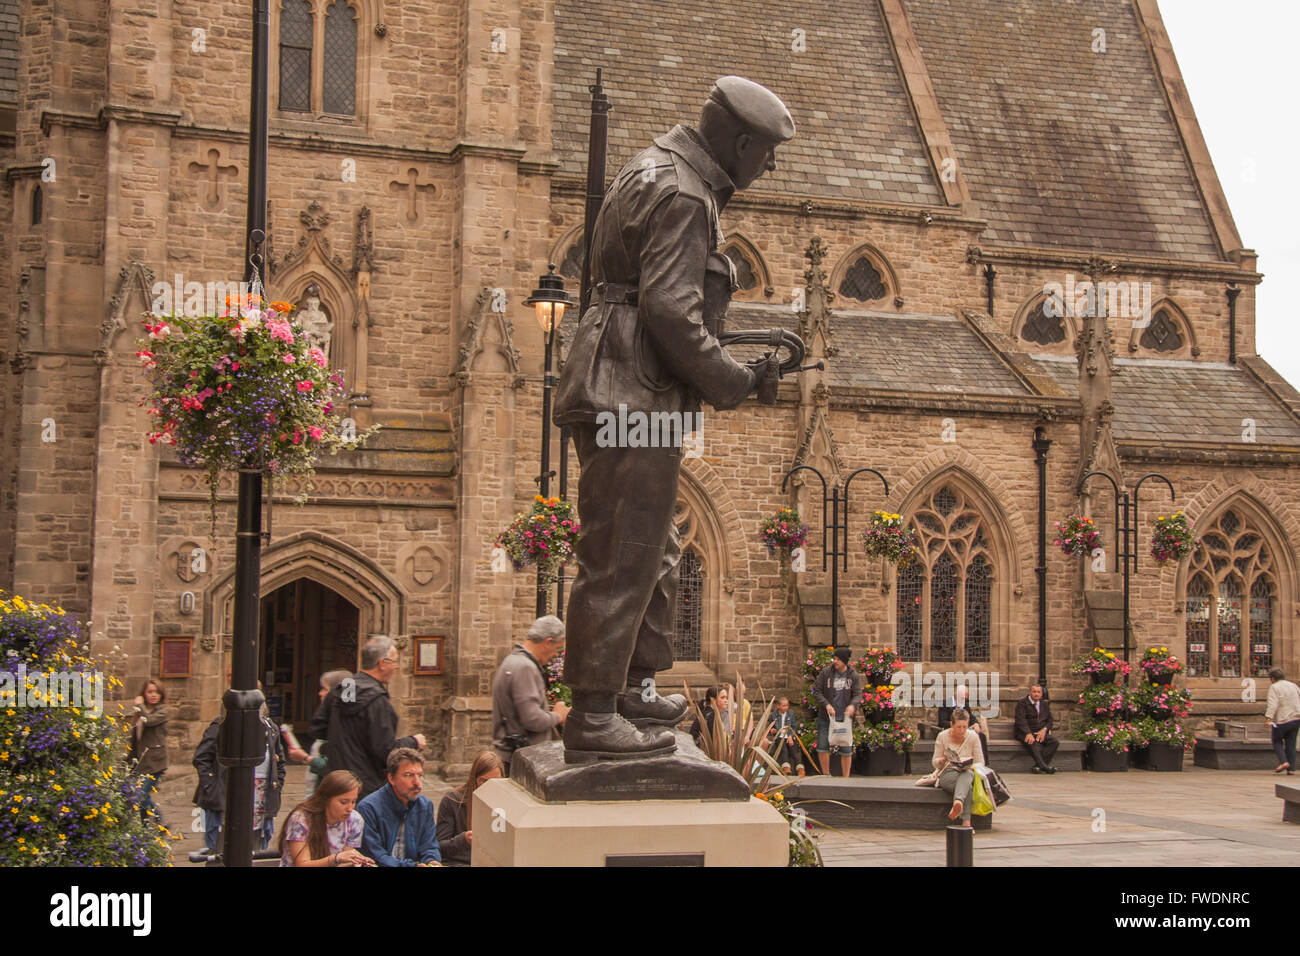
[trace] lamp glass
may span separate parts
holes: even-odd
[[[556,324],[562,320],[565,308],[565,304],[546,301],[539,301],[534,303],[537,320],[544,333],[550,333]]]

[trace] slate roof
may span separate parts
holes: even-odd
[[[801,195],[931,204],[943,202],[897,70],[877,4],[860,0],[832,0],[819,4],[816,15],[782,0],[601,0],[558,0],[555,9],[555,34],[553,142],[561,173],[581,175],[585,169],[591,85],[598,65],[611,102],[608,170],[610,175],[659,135],[679,122],[695,124],[714,79],[734,72],[767,86],[784,99],[796,122],[797,137],[777,149],[777,171],[765,175],[755,188]],[[791,52],[793,30],[805,30],[806,53]]]
[[[1254,419],[1257,444],[1300,445],[1300,424],[1250,374],[1236,366],[1219,363],[1117,358],[1115,375],[1112,379],[1114,412],[1113,429],[1117,439],[1149,440],[1158,439],[1173,444],[1184,442],[1241,444],[1244,418]],[[1078,395],[1078,370],[1074,357],[1035,355],[1034,359],[1072,398]]]
[[[990,225],[980,243],[1081,248],[1205,261],[1222,258],[1129,0],[903,0],[969,190]],[[733,71],[769,86],[787,102],[798,126],[797,138],[777,149],[778,170],[759,181],[756,189],[811,197],[933,204],[943,203],[875,0],[828,0],[810,9],[778,0],[556,0],[553,141],[561,173],[581,175],[585,162],[589,92],[598,65],[611,98],[609,174],[675,122],[694,122],[713,79]],[[1106,52],[1092,53],[1093,29],[1105,29]],[[791,52],[794,29],[806,30],[806,52]]]
[[[1019,245],[1082,247],[1095,244],[1115,252],[1199,259],[1221,258],[1130,0],[980,0],[904,0],[968,187],[990,225],[980,241]],[[1105,30],[1105,53],[1092,53],[1093,30]]]
[[[827,359],[827,382],[831,388],[848,386],[913,392],[1016,396],[1033,394],[959,317],[837,310],[832,318],[832,344],[839,352]],[[760,307],[737,302],[728,310],[727,329],[782,327],[797,330],[797,318],[788,307]]]

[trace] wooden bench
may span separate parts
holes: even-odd
[[[819,776],[797,779],[783,791],[790,801],[835,800],[848,806],[826,803],[808,803],[803,808],[810,819],[842,829],[928,829],[941,830],[957,822],[947,819],[953,801],[947,792],[938,788],[916,786],[913,778],[885,777],[857,777],[841,778]],[[992,830],[992,815],[972,816],[973,830]]]
[[[1034,765],[1032,756],[1015,737],[1013,721],[986,721],[989,733],[988,742],[988,764],[1000,774],[1021,773],[1031,773]],[[1061,772],[1082,771],[1086,744],[1080,741],[1057,738],[1060,745],[1052,763]],[[926,741],[933,741],[941,729],[935,724],[921,722],[918,726],[921,738],[917,745],[913,761],[914,766],[919,758],[928,763],[929,753],[922,754]]]
[[[1283,822],[1300,824],[1300,785],[1293,783],[1277,783],[1275,787],[1275,795],[1283,800]]]

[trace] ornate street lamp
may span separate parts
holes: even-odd
[[[549,481],[553,473],[550,468],[550,441],[551,391],[558,383],[552,372],[553,347],[555,330],[562,320],[566,307],[575,304],[570,294],[564,290],[564,278],[555,272],[555,264],[550,263],[548,274],[539,277],[538,286],[523,303],[534,307],[535,315],[544,335],[545,346],[542,418],[541,470],[538,478],[539,492],[543,497],[549,497]],[[546,614],[547,600],[547,588],[542,579],[542,571],[539,566],[537,584],[536,613],[539,617]]]

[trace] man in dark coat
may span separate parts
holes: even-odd
[[[197,772],[197,783],[192,802],[203,810],[206,852],[216,852],[224,815],[226,786],[226,768],[217,760],[217,738],[222,718],[219,714],[206,729],[193,755],[192,762]],[[265,801],[264,818],[273,822],[281,805],[287,758],[283,740],[275,725],[264,717],[267,751],[271,764]]]
[[[588,259],[594,297],[575,334],[557,391],[554,422],[571,429],[581,467],[578,502],[582,531],[577,547],[578,570],[568,606],[565,680],[574,690],[574,706],[563,731],[567,763],[669,754],[676,746],[669,728],[684,719],[688,706],[682,695],[659,696],[653,675],[671,666],[679,545],[673,521],[682,452],[680,434],[694,430],[701,399],[719,410],[735,408],[758,387],[760,402],[776,403],[776,379],[765,359],[743,366],[728,355],[714,334],[731,292],[730,267],[717,251],[723,238],[719,214],[735,190],[745,188],[775,166],[775,146],[794,136],[794,123],[782,102],[764,86],[730,75],[714,84],[697,128],[679,124],[631,159],[610,184],[594,226]],[[678,423],[678,441],[638,440],[636,427],[615,438],[614,420]]]
[[[310,728],[311,736],[326,740],[322,748],[329,770],[350,770],[361,782],[360,799],[385,786],[388,755],[397,747],[407,747],[422,750],[425,744],[424,734],[396,738],[397,715],[388,695],[387,684],[397,672],[399,661],[398,652],[391,638],[382,636],[370,639],[362,648],[360,672],[336,685],[324,699],[313,718]]]
[[[1049,702],[1043,698],[1043,687],[1037,684],[1031,687],[1029,694],[1016,703],[1014,721],[1014,732],[1016,737],[1034,759],[1033,773],[1055,773],[1056,769],[1052,764],[1052,760],[1059,747],[1059,741],[1050,735],[1053,723]]]

